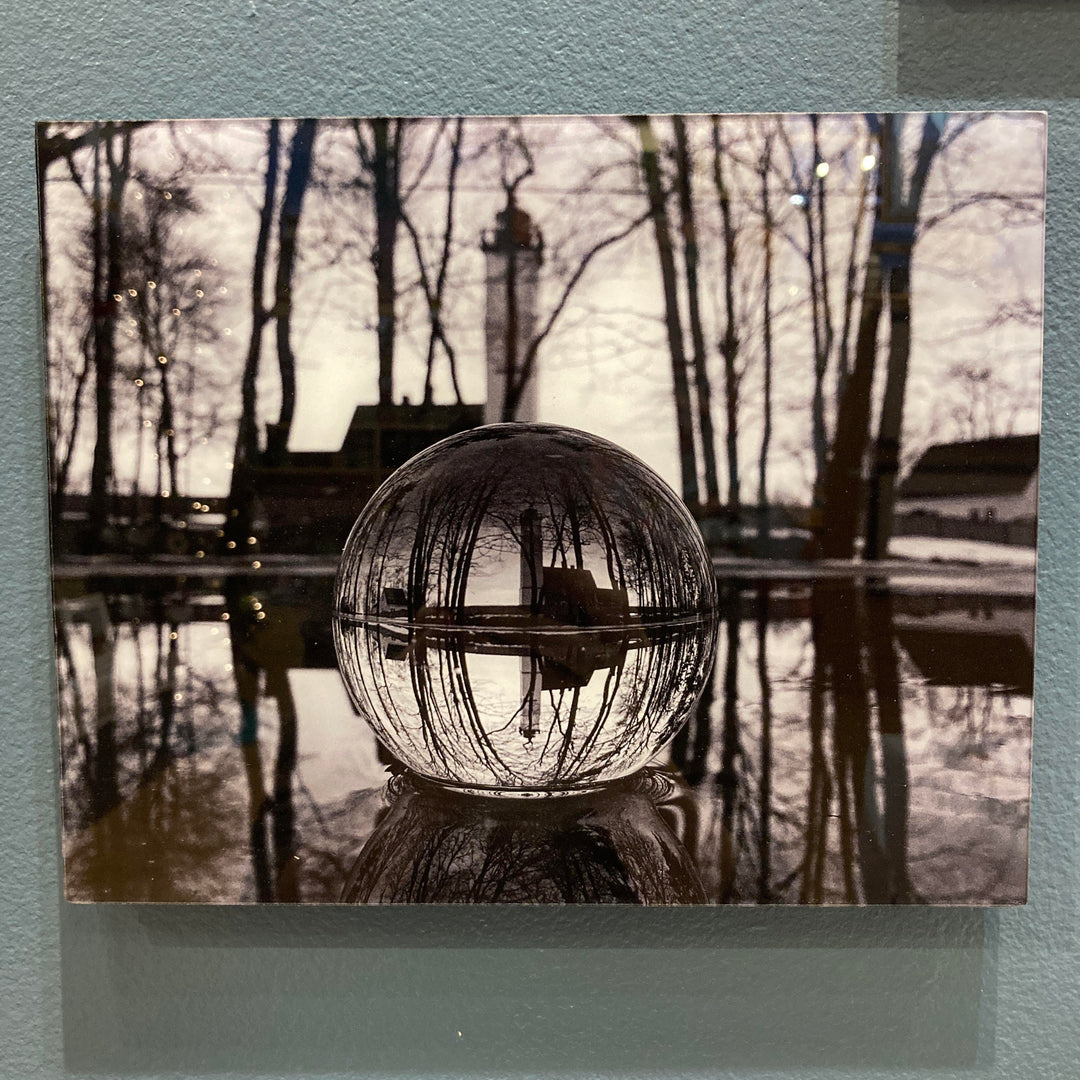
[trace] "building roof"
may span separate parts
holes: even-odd
[[[991,496],[1021,494],[1038,468],[1039,435],[1031,434],[934,445],[924,452],[900,488],[899,498],[929,498],[955,496]]]

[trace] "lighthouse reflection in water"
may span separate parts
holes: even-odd
[[[531,863],[551,848],[548,825],[565,838],[605,835],[596,850],[609,860],[638,820],[644,850],[668,854],[675,838],[656,844],[648,795],[598,790],[641,769],[679,730],[695,706],[712,661],[716,638],[715,587],[710,562],[695,523],[675,495],[646,466],[614,445],[577,431],[546,425],[516,424],[487,427],[446,440],[402,467],[373,498],[349,536],[337,582],[334,628],[339,664],[353,703],[394,756],[421,779],[476,796],[513,797],[514,806],[495,813],[406,784],[405,805],[390,810],[395,860],[409,836],[425,851],[423,821],[445,836],[447,813],[463,819],[460,840],[474,839],[489,856],[492,843],[502,852],[532,850]],[[523,799],[580,795],[595,793],[589,805],[531,814]]]

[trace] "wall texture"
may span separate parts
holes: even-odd
[[[558,1075],[729,1076],[1075,1076],[1078,1056],[1078,758],[1080,519],[1080,365],[1076,349],[1080,262],[1080,71],[1075,61],[1080,11],[1068,0],[615,0],[448,4],[437,0],[236,0],[133,5],[113,0],[39,0],[4,7],[0,136],[0,472],[2,609],[0,613],[0,1075],[31,1080],[64,1076]],[[475,112],[508,113],[980,107],[1045,107],[1050,111],[1042,515],[1030,904],[1023,910],[682,911],[212,910],[72,907],[59,900],[43,420],[31,121],[48,118]]]

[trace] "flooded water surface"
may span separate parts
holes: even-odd
[[[1001,577],[877,581],[803,576],[723,579],[715,657],[690,718],[644,772],[592,790],[550,799],[490,799],[446,790],[407,773],[354,709],[337,669],[331,635],[332,579],[327,572],[222,576],[161,575],[143,581],[62,576],[56,591],[66,887],[70,900],[201,902],[577,902],[874,904],[878,903],[1013,904],[1025,901],[1032,717],[1032,581]],[[511,648],[437,649],[428,641],[371,639],[364,646],[403,709],[442,686],[464,719],[502,709],[502,752],[539,755],[553,730],[572,747],[574,715],[588,716],[600,739],[608,699],[662,708],[655,695],[685,692],[676,670],[643,668],[641,640],[604,640],[600,656],[581,658],[573,642],[517,655]]]

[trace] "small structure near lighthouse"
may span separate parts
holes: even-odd
[[[508,421],[534,421],[537,416],[537,367],[535,351],[530,351],[534,341],[540,269],[543,261],[543,241],[539,230],[511,195],[504,210],[497,213],[495,228],[483,237],[482,246],[486,261],[486,293],[485,338],[487,365],[487,393],[484,414],[484,424]]]

